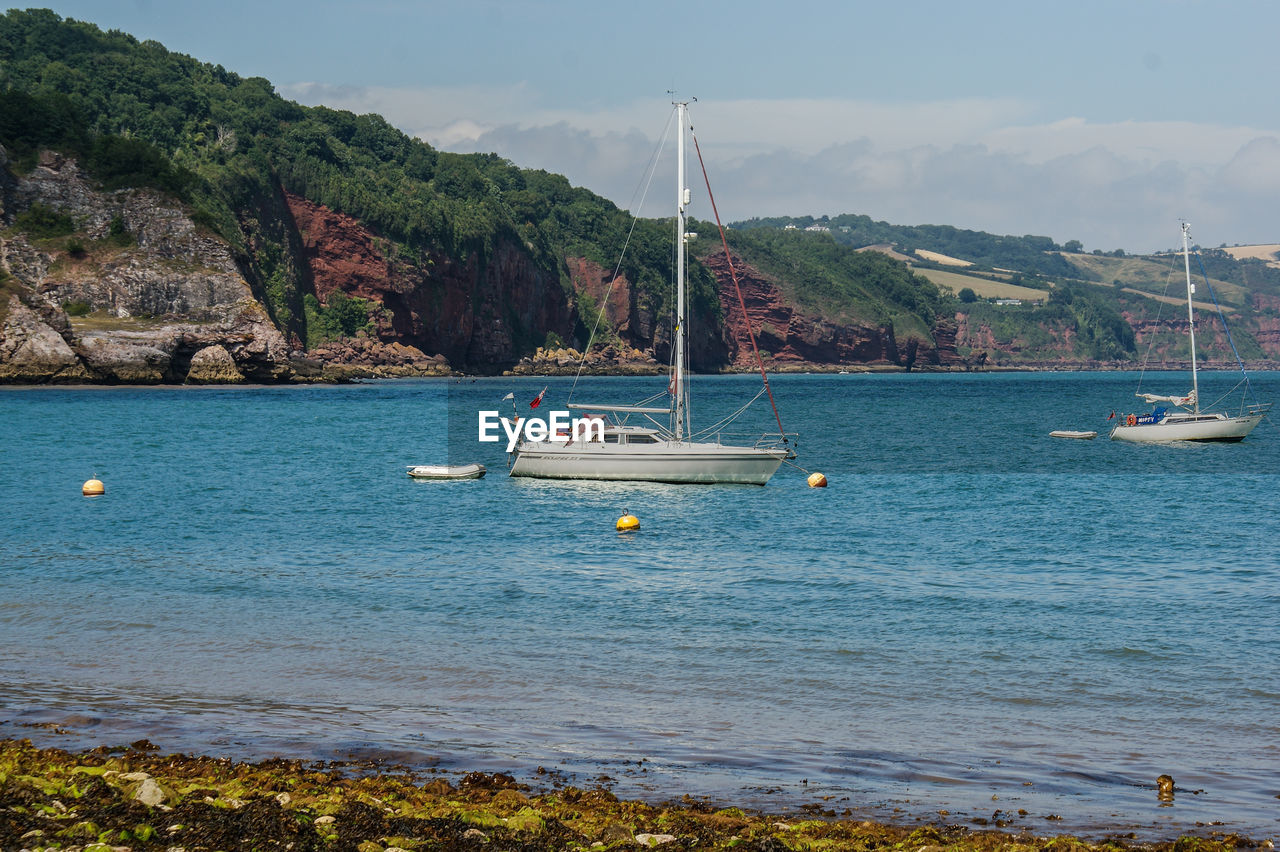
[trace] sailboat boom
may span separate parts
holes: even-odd
[[[571,410],[579,410],[618,413],[655,414],[671,414],[672,408],[645,407],[616,404],[610,405],[575,404],[571,403],[566,406]]]

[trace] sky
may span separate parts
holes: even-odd
[[[554,172],[644,215],[663,215],[672,202],[664,179],[646,192],[643,176],[670,118],[672,95],[688,101],[721,216],[727,222],[751,217],[862,214],[897,225],[940,224],[1001,234],[1033,234],[1083,242],[1085,250],[1148,252],[1175,247],[1183,219],[1201,246],[1280,243],[1280,4],[1272,0],[1005,0],[864,2],[860,0],[693,0],[544,0],[366,0],[357,4],[318,0],[227,0],[202,4],[171,0],[65,0],[46,4],[61,15],[124,31],[246,76],[265,76],[282,96],[305,104],[381,114],[396,127],[444,151],[494,152],[520,166]],[[710,206],[695,193],[692,215],[710,220]]]

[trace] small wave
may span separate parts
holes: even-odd
[[[1008,696],[996,695],[991,698],[993,702],[1016,706],[1031,707],[1036,707],[1049,705],[1058,703],[1058,699],[1054,696],[1049,695],[1043,696],[1032,696],[1024,695]]]
[[[1156,652],[1145,648],[1137,648],[1126,646],[1118,648],[1110,648],[1102,649],[1097,652],[1101,655],[1118,659],[1144,659],[1157,660],[1168,659],[1170,655]]]

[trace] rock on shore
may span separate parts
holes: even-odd
[[[652,355],[633,347],[606,344],[594,347],[587,353],[584,361],[582,353],[572,348],[559,348],[547,349],[539,346],[533,355],[524,358],[508,372],[513,375],[575,375],[580,369],[590,375],[656,375],[665,371],[665,365],[660,364]]]

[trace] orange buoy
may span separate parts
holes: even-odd
[[[105,492],[105,485],[99,480],[94,478],[85,482],[82,487],[82,492],[84,496],[102,496]]]
[[[807,480],[809,486],[815,488],[826,488],[828,483],[825,475],[819,472],[815,472],[810,474]]]
[[[638,530],[639,526],[639,521],[637,517],[624,510],[624,514],[616,521],[616,529],[620,532],[628,532]]]

